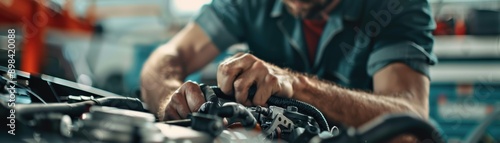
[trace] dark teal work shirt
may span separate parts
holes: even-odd
[[[427,0],[341,0],[336,9],[331,12],[318,45],[314,64],[310,64],[308,60],[307,48],[305,43],[301,19],[293,16],[287,11],[286,6],[281,0],[214,0],[209,4],[204,6],[195,19],[219,50],[223,51],[232,45],[238,43],[247,43],[252,54],[265,61],[297,71],[316,75],[320,78],[332,81],[346,87],[372,91],[372,78],[375,73],[389,64],[395,62],[403,62],[416,71],[429,77],[429,66],[437,63],[437,58],[432,54],[433,40],[432,32],[435,26]]]

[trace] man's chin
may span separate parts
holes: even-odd
[[[295,15],[299,18],[303,18],[304,19],[309,17],[310,15],[310,13],[305,11],[299,11],[298,13],[297,11]]]
[[[295,15],[300,18],[305,19],[312,19],[317,18],[318,15],[320,11],[320,9],[312,9],[310,10],[305,10],[297,11]]]
[[[299,13],[296,15],[297,17],[302,19],[307,18],[307,14],[305,13]]]

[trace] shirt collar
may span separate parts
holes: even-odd
[[[348,20],[358,20],[361,16],[361,14],[363,6],[363,0],[341,0],[340,4],[337,7],[342,11],[343,15],[344,18]],[[270,16],[273,18],[281,17],[284,11],[284,3],[281,1],[283,0],[275,0],[275,2],[272,10],[270,14]],[[331,11],[330,16],[332,16],[332,12]]]
[[[283,4],[282,0],[275,0],[275,3],[272,11],[270,15],[272,18],[276,18],[281,16],[283,11]]]

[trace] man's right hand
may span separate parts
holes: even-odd
[[[186,77],[194,72],[199,70],[210,63],[219,54],[219,50],[205,33],[203,29],[194,22],[190,22],[188,25],[166,44],[161,46],[153,52],[145,63],[141,72],[141,99],[148,105],[148,109],[162,120],[168,120],[185,118],[189,112],[196,110],[197,106],[201,106],[202,98],[200,89],[195,83],[182,83]],[[176,94],[172,92],[178,87]]]
[[[187,118],[188,113],[196,112],[205,101],[205,99],[199,85],[193,82],[186,82],[174,92],[172,93],[170,102],[168,104],[165,110],[165,119],[163,120],[174,120]]]

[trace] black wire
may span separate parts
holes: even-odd
[[[29,89],[27,88],[25,88],[27,92],[31,94],[41,101],[42,103],[47,104],[41,97]]]
[[[329,131],[330,129],[329,125],[324,115],[315,107],[307,103],[300,101],[292,99],[275,96],[271,96],[268,100],[267,102],[269,105],[273,105],[278,106],[283,108],[287,108],[287,106],[294,106],[298,107],[299,111],[299,112],[304,113],[307,115],[312,116],[319,125],[321,130],[324,131]],[[214,93],[211,94],[211,96],[216,96],[220,98],[226,99],[234,101],[234,96],[226,95],[221,91],[219,87],[215,86],[211,86],[208,88],[211,88]],[[256,91],[256,87],[252,86],[249,91],[248,96],[249,99],[253,99],[255,95]]]
[[[58,95],[55,91],[50,82],[48,80],[47,83],[56,100],[58,101],[56,102],[61,102]]]
[[[23,85],[21,85],[16,82],[10,82],[10,83],[14,84],[14,85],[24,89],[33,96],[34,96],[42,102],[42,103],[47,104],[41,97],[29,89],[30,88]],[[10,80],[2,76],[2,79],[8,82],[6,83],[9,83]]]
[[[321,131],[330,131],[330,127],[324,115],[315,107],[307,103],[300,101],[292,99],[275,96],[271,96],[268,100],[267,102],[270,106],[271,105],[279,106],[283,108],[287,108],[287,106],[295,106],[298,108],[299,112],[312,116],[319,125]]]

